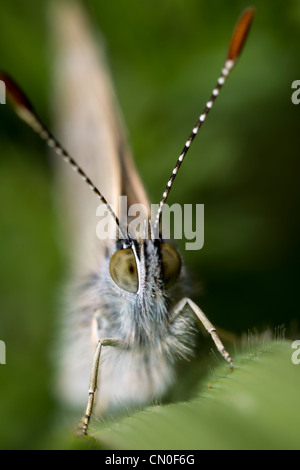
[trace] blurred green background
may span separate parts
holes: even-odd
[[[237,333],[285,324],[293,337],[299,317],[299,168],[299,139],[300,105],[291,104],[292,82],[300,77],[300,3],[296,0],[251,1],[257,12],[252,29],[241,58],[183,165],[170,195],[169,203],[205,203],[205,244],[201,252],[184,252],[184,258],[195,279],[201,283],[201,289],[196,288],[194,297],[214,324]],[[0,107],[0,339],[6,341],[7,365],[0,365],[0,448],[38,448],[45,441],[56,416],[56,404],[51,392],[53,373],[51,350],[57,316],[58,291],[66,269],[58,241],[56,218],[52,197],[54,191],[51,161],[43,143],[5,106]],[[223,63],[233,26],[241,12],[250,3],[245,0],[227,2],[219,0],[163,0],[159,2],[134,0],[109,2],[94,0],[86,3],[96,31],[100,28],[105,38],[116,89],[127,126],[137,166],[153,203],[158,203],[172,168],[216,81]],[[5,1],[1,3],[0,26],[0,68],[10,73],[25,89],[46,123],[51,124],[51,52],[48,24],[48,1]]]

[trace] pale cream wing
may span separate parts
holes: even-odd
[[[131,157],[118,107],[107,68],[104,51],[98,34],[96,39],[93,34],[91,25],[81,7],[75,2],[54,2],[51,8],[51,28],[54,46],[54,76],[51,97],[56,133],[61,142],[90,178],[109,203],[118,211],[118,199],[121,194],[127,195],[129,204],[137,202],[149,207],[147,198]],[[72,256],[77,266],[91,268],[108,244],[100,241],[96,235],[97,218],[96,211],[99,201],[77,174],[63,162],[59,162],[57,171],[60,189],[57,193],[58,206],[63,207],[62,219],[67,230],[68,244]]]

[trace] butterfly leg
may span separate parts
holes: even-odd
[[[110,338],[106,338],[102,339],[98,339],[95,351],[93,360],[89,386],[88,401],[85,413],[83,417],[79,426],[78,435],[87,435],[87,432],[93,409],[97,388],[99,367],[100,363],[101,351],[103,346],[107,346],[122,347],[123,343],[122,340]]]
[[[208,319],[201,309],[190,299],[185,297],[179,301],[176,305],[173,311],[172,320],[173,320],[179,315],[180,315],[184,308],[188,306],[197,317],[206,330],[211,336],[218,350],[223,357],[229,364],[231,369],[234,367],[232,358],[226,350],[218,335],[214,326]]]

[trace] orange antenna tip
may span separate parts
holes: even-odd
[[[227,56],[227,60],[234,61],[238,58],[240,54],[248,34],[255,12],[254,8],[250,7],[244,11],[237,24],[232,37]]]

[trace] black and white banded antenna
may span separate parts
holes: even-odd
[[[242,14],[234,30],[227,54],[227,56],[219,78],[218,79],[217,84],[213,90],[209,100],[207,102],[204,109],[185,144],[183,149],[172,172],[161,200],[159,206],[155,220],[154,227],[155,229],[159,228],[159,225],[163,207],[166,201],[178,171],[194,139],[206,118],[227,78],[234,66],[241,52],[248,33],[254,16],[255,10],[252,8],[248,8]]]
[[[127,239],[120,225],[120,222],[117,216],[105,198],[87,175],[83,170],[70,155],[55,138],[42,122],[35,111],[33,106],[25,94],[12,78],[4,72],[0,71],[0,79],[5,83],[7,95],[16,114],[44,140],[45,140],[48,146],[54,150],[56,154],[63,158],[65,162],[70,164],[74,171],[78,173],[97,197],[101,203],[105,204],[108,210],[114,219],[116,224],[123,239]]]

